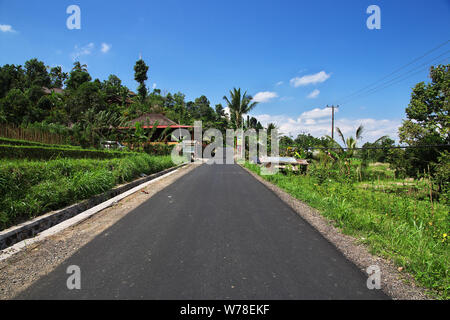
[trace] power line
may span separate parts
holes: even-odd
[[[347,99],[361,92],[383,80],[400,71],[431,53],[442,47],[446,45],[450,40],[447,40],[422,55],[421,56],[414,59],[408,63],[398,68],[392,72],[376,81],[356,91],[351,94],[344,97],[336,101],[340,102],[345,99]]]
[[[370,95],[374,93],[396,84],[405,80],[427,69],[428,69],[428,65],[433,61],[441,57],[449,52],[450,52],[450,49],[442,54],[424,63],[419,66],[412,69],[407,72],[400,75],[388,81],[368,90],[369,91],[363,92],[362,92],[356,96],[350,99],[345,100],[340,104],[345,104],[358,98]],[[446,57],[438,62],[439,63],[444,61],[450,58],[450,57]],[[394,81],[398,79],[401,78],[399,81]],[[403,76],[408,75],[409,73],[410,75],[406,77]],[[425,69],[422,67],[426,65]],[[415,72],[412,74],[410,74],[411,72]]]
[[[314,150],[318,150],[322,149],[327,150],[334,150],[332,149],[339,150],[345,150],[349,149],[356,150],[377,149],[398,149],[419,148],[424,148],[445,147],[450,147],[450,144],[436,144],[432,145],[423,145],[403,146],[394,146],[366,147],[357,147],[353,148],[343,147],[308,147],[304,149]]]

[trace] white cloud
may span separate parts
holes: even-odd
[[[86,45],[87,46],[80,47],[77,45],[75,45],[74,50],[74,51],[71,55],[73,60],[77,60],[78,59],[82,56],[86,55],[90,55],[95,46],[92,42]]]
[[[267,124],[273,122],[280,128],[280,132],[286,135],[291,135],[295,137],[299,134],[305,132],[317,137],[331,134],[331,109],[326,108],[322,109],[317,108],[302,113],[297,119],[283,115],[270,115],[268,114],[254,115],[261,123],[263,126],[267,126]],[[384,119],[362,118],[357,119],[337,118],[335,121],[335,127],[339,127],[343,133],[345,137],[354,135],[357,128],[362,123],[364,127],[363,138],[357,145],[361,146],[367,141],[372,142],[384,135],[388,135],[393,139],[398,141],[398,129],[401,125],[401,120],[391,119]]]
[[[281,81],[278,81],[275,85],[275,86],[279,86],[283,84],[285,82]]]
[[[315,74],[307,75],[300,77],[296,77],[290,80],[290,84],[295,87],[303,86],[311,84],[314,84],[321,83],[327,80],[330,76],[330,74],[328,74],[324,71],[321,71]]]
[[[12,27],[11,25],[6,25],[0,24],[0,31],[3,32],[9,32],[13,33],[16,32]]]
[[[320,93],[321,92],[317,89],[313,90],[310,94],[308,94],[307,98],[312,99],[317,98]]]
[[[156,89],[157,85],[158,84],[154,83],[153,82],[152,89]]]
[[[252,101],[263,103],[268,102],[272,99],[278,97],[277,93],[276,92],[272,92],[266,91],[264,92],[259,92],[253,97]]]
[[[101,52],[106,53],[110,50],[112,46],[111,44],[103,43],[101,45]]]
[[[332,112],[331,108],[327,108],[319,109],[321,108],[316,108],[302,113],[299,118],[306,119],[312,119],[319,118],[330,117]],[[335,113],[338,112],[338,109],[335,109]]]

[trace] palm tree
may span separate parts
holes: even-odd
[[[230,111],[231,121],[235,124],[237,129],[243,125],[242,115],[247,113],[253,109],[257,104],[257,102],[252,102],[252,97],[245,91],[243,95],[241,95],[241,89],[232,88],[234,89],[230,91],[230,99],[224,95],[223,99],[225,100]]]
[[[273,130],[276,130],[276,136],[275,136],[277,140],[279,140],[283,134],[279,132],[279,127],[274,123],[269,123],[267,126],[267,135],[269,138],[270,139],[272,135],[271,134]]]
[[[360,125],[357,129],[355,135],[355,137],[348,137],[346,140],[341,130],[337,126],[336,130],[341,139],[343,143],[343,146],[342,146],[329,136],[327,136],[337,148],[339,148],[340,153],[346,158],[352,157],[356,148],[357,148],[357,141],[362,138],[362,134],[364,130],[364,129],[363,125]],[[377,143],[387,138],[389,136],[385,135],[377,139],[374,143]]]
[[[74,68],[73,66],[72,71],[78,71],[85,72],[89,71],[87,70],[87,66],[86,64],[80,65],[82,64],[78,61],[77,60],[74,64]]]
[[[266,141],[260,140],[258,138],[258,143],[262,145],[266,145],[267,150],[268,154],[270,152],[271,154],[272,150],[272,132],[275,131],[274,134],[275,141],[278,141],[278,144],[280,139],[283,134],[279,132],[279,127],[274,123],[268,123],[267,128],[267,139]]]

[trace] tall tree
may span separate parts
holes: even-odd
[[[51,82],[51,87],[56,88],[62,88],[64,81],[68,78],[68,74],[62,71],[62,70],[61,66],[58,66],[51,68],[49,76],[50,76]]]
[[[302,149],[306,150],[318,147],[326,147],[327,145],[327,140],[323,138],[317,138],[308,133],[303,132],[305,133],[302,133],[298,134],[294,141],[297,146]]]
[[[142,59],[139,59],[136,63],[134,67],[135,74],[134,79],[139,83],[138,92],[141,102],[144,102],[146,97],[147,97],[147,89],[145,83],[145,82],[148,78],[147,76],[147,72],[149,68]]]
[[[79,86],[77,90],[70,95],[67,101],[68,114],[69,114],[72,121],[75,122],[80,119],[83,113],[90,109],[91,109],[95,112],[100,112],[106,108],[104,93],[100,90],[100,86],[98,82],[85,82]]]
[[[21,124],[24,120],[31,119],[32,117],[31,103],[26,94],[19,89],[11,89],[8,93],[4,98],[0,100],[0,109],[5,117],[7,122],[17,124],[15,125]]]
[[[362,158],[368,160],[379,162],[386,162],[389,152],[395,144],[395,141],[387,137],[382,138],[384,139],[379,139],[373,143],[367,142],[362,146],[363,150],[362,151]]]
[[[101,88],[105,94],[105,99],[112,105],[125,105],[127,100],[128,94],[129,91],[127,87],[123,86],[120,78],[115,75],[111,74],[107,80],[103,81]]]
[[[223,98],[226,102],[229,109],[232,123],[238,128],[243,125],[243,121],[242,116],[250,111],[256,107],[257,103],[252,101],[252,97],[245,92],[241,95],[241,89],[232,88],[234,89],[230,91],[230,96],[229,98],[225,96]]]
[[[431,83],[426,84],[422,81],[414,87],[408,107],[406,108],[407,120],[403,121],[403,125],[399,128],[400,141],[410,144],[416,144],[427,137],[434,136],[436,140],[445,141],[450,142],[449,138],[450,130],[450,118],[449,114],[450,106],[450,64],[445,65],[431,66],[430,73]]]
[[[0,98],[4,97],[10,90],[14,88],[24,90],[25,86],[25,70],[19,65],[7,65],[0,67]]]
[[[67,89],[71,90],[75,90],[83,83],[91,81],[92,79],[89,73],[88,73],[86,65],[81,65],[78,61],[74,63],[74,65],[66,82]]]
[[[198,98],[195,99],[193,107],[191,113],[192,111],[192,116],[196,119],[198,119],[208,123],[211,124],[211,122],[215,120],[215,114],[214,110],[210,106],[210,102],[207,98],[207,97],[203,95]]]
[[[35,58],[29,60],[25,62],[25,67],[26,83],[28,88],[34,85],[42,87],[49,87],[51,83],[49,75],[47,71],[47,68],[43,62],[38,60]]]
[[[399,129],[400,142],[406,143],[411,146],[442,144],[450,144],[450,118],[449,114],[450,104],[450,64],[445,65],[431,66],[430,73],[431,82],[427,84],[423,82],[418,83],[414,88],[412,92],[410,102],[406,110],[407,118]],[[409,175],[415,175],[420,174],[429,169],[431,163],[438,161],[440,154],[446,148],[425,147],[423,148],[410,148],[405,151],[405,158],[409,160],[406,166],[406,170]]]
[[[216,104],[215,107],[215,111],[217,115],[217,116],[221,118],[226,116],[225,111],[222,105],[223,104]]]
[[[75,62],[74,63],[74,68],[73,66],[72,71],[88,72],[87,66],[86,64],[80,65],[82,64],[78,61],[77,61]]]

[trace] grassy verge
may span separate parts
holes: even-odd
[[[111,158],[115,158],[132,155],[132,152],[117,151],[86,149],[76,148],[46,147],[42,146],[8,145],[0,145],[0,159],[23,159],[46,160],[55,159],[64,157],[69,158],[97,158],[102,159]]]
[[[79,146],[65,145],[48,144],[44,143],[25,140],[15,139],[0,137],[0,145],[6,145],[27,146],[33,146],[50,147],[67,148],[65,149],[74,148],[79,149],[80,147]]]
[[[262,175],[262,177],[278,186],[296,198],[305,202],[317,209],[327,218],[331,220],[346,234],[352,235],[368,246],[371,253],[390,259],[397,265],[414,276],[418,283],[430,289],[430,294],[437,298],[448,299],[450,286],[450,253],[447,235],[450,229],[449,207],[443,204],[420,200],[403,195],[384,193],[356,187],[354,184],[340,183],[330,180],[320,183],[313,177],[279,173],[274,175]],[[259,166],[246,163],[245,167],[260,175]]]
[[[0,160],[0,230],[4,229],[18,223],[35,217],[49,211],[58,209],[106,191],[118,184],[130,181],[142,173],[151,174],[173,166],[170,156],[150,156],[142,152],[141,154],[132,154],[122,158],[106,159],[62,159],[47,161],[10,160]]]

